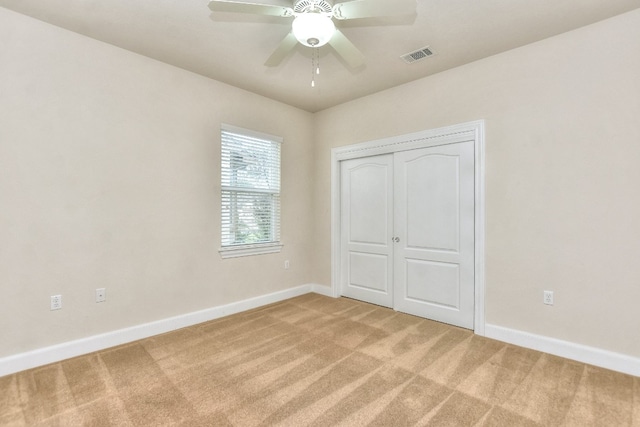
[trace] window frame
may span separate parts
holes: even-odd
[[[280,240],[281,221],[281,204],[282,182],[281,175],[282,167],[281,163],[283,138],[281,137],[239,127],[222,123],[220,131],[220,148],[219,152],[221,156],[220,163],[220,206],[221,210],[220,219],[220,244],[219,253],[223,259],[230,258],[275,253],[280,252],[283,246]],[[276,220],[271,226],[275,226],[278,232],[275,240],[267,242],[241,244],[223,245],[224,224],[223,223],[223,193],[229,191],[237,191],[239,189],[229,186],[223,185],[223,172],[222,157],[223,135],[225,132],[258,139],[270,141],[279,144],[278,174],[279,180],[278,191],[276,192],[254,189],[256,193],[261,193],[276,194],[279,200],[278,214]],[[251,193],[251,187],[239,191]]]

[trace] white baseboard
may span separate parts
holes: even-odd
[[[327,295],[327,286],[308,284],[293,288],[232,303],[182,315],[156,321],[72,341],[0,358],[0,377],[14,373],[97,351],[186,327],[267,305],[312,292]]]
[[[256,308],[312,292],[332,297],[332,288],[316,284],[308,284],[293,288],[232,303],[165,319],[55,345],[5,357],[0,359],[0,377],[14,373],[127,343]],[[634,357],[557,339],[494,325],[486,324],[484,335],[489,338],[563,357],[635,376],[640,376],[640,358]]]
[[[334,297],[333,293],[332,292],[332,288],[328,286],[313,284],[312,287],[312,292],[320,294],[326,296],[330,297]]]
[[[640,376],[640,358],[630,356],[601,349],[517,330],[489,324],[485,324],[485,336],[497,340],[566,358],[620,372],[636,376]]]

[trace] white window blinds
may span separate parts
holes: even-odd
[[[221,207],[222,227],[221,243],[223,248],[244,247],[251,245],[276,244],[280,239],[280,163],[281,139],[223,125],[221,133],[221,185],[222,203]]]

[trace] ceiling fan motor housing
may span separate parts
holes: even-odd
[[[324,0],[300,0],[295,3],[293,8],[294,12],[298,14],[311,12],[324,13],[331,14],[333,6],[328,1]]]

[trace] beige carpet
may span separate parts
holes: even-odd
[[[476,336],[472,332],[345,298],[336,299],[310,294],[273,305],[70,360],[0,378],[0,425],[98,426],[102,425],[265,426],[279,425],[296,426],[407,426],[411,425],[484,426],[640,426],[640,379]]]

